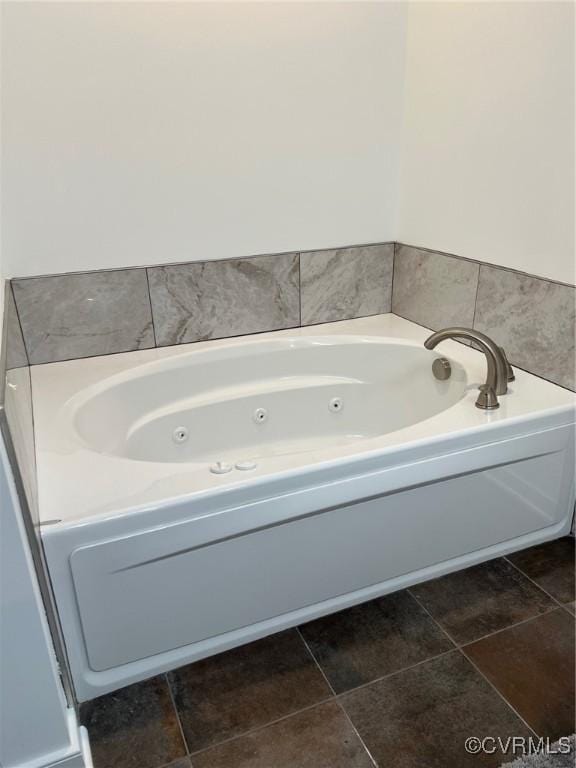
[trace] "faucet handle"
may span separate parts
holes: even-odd
[[[508,359],[504,349],[501,345],[499,348],[505,361],[507,374],[507,381],[509,382],[515,380],[515,376],[513,368]]]
[[[486,385],[480,386],[480,392],[475,404],[477,408],[485,410],[494,410],[500,407],[497,397],[493,388]]]

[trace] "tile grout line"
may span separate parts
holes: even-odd
[[[149,269],[147,266],[145,269],[146,282],[150,311],[152,327],[154,343],[154,348],[157,349],[158,347],[156,330],[154,316],[154,312],[152,304],[150,284],[149,273]]]
[[[344,715],[369,757],[375,767],[378,768],[378,764],[374,758],[354,724],[339,699],[329,680],[302,633],[299,626],[295,628],[306,649],[334,696],[337,705]]]
[[[537,737],[536,733],[531,727],[469,657],[465,652],[465,648],[471,644],[537,619],[563,608],[572,616],[567,607],[558,601],[537,585],[540,590],[553,599],[555,604],[544,612],[515,623],[509,626],[480,637],[463,644],[458,644],[411,591],[411,587],[406,590],[433,622],[452,645],[448,650],[411,665],[379,677],[340,693],[336,693],[301,632],[299,626],[295,628],[307,651],[317,667],[331,692],[331,696],[264,724],[253,728],[207,747],[203,749],[188,753],[189,757],[195,754],[199,754],[242,737],[258,732],[301,713],[333,701],[340,707],[375,766],[378,765],[363,740],[347,713],[340,700],[349,694],[361,690],[381,681],[388,679],[457,651],[472,665],[477,672],[490,686],[507,706],[530,731]],[[514,566],[524,577],[524,573]]]
[[[404,246],[412,249],[441,255],[447,257],[499,270],[513,273],[518,275],[535,279],[571,288],[576,288],[576,283],[570,283],[546,277],[514,268],[496,264],[492,262],[472,258],[424,246],[419,246],[394,240],[400,246]]]
[[[465,653],[462,647],[456,645],[455,650],[459,652],[463,658],[467,660],[481,677],[486,681],[491,688],[495,691],[498,696],[529,730],[532,733],[537,736],[536,732],[531,727],[496,687],[484,674],[477,666]],[[430,617],[432,620],[449,639],[452,640],[450,636],[428,610],[420,601],[416,596],[412,595],[417,602]]]
[[[442,627],[433,615],[423,604],[417,596],[411,591],[413,587],[408,587],[407,590],[409,593],[418,604],[438,626],[449,640],[453,643],[456,648],[460,649],[471,644],[521,625],[545,615],[555,610],[559,607],[564,607],[552,598],[556,604],[548,608],[542,612],[513,623],[500,629],[492,631],[471,640],[464,642],[459,642],[450,635],[449,631]],[[547,597],[553,597],[536,585]],[[503,555],[502,559],[507,559]],[[526,576],[521,571],[521,575]]]
[[[460,644],[444,629],[430,612],[411,591],[411,587],[405,589],[419,606],[429,617],[451,644],[452,647],[446,651],[427,658],[408,666],[383,675],[339,693],[334,692],[337,699],[367,687],[373,684],[395,676],[401,673],[423,665],[430,661],[436,660],[456,650],[460,651],[464,648],[474,643],[479,641],[529,622],[551,613],[561,608],[565,608],[569,615],[574,616],[565,605],[559,604],[550,607],[543,612],[527,618],[503,628],[487,634],[473,640]],[[333,689],[320,667],[322,673],[331,689]],[[311,651],[310,652],[315,661],[317,661]],[[302,635],[303,642],[307,645]],[[300,633],[299,627],[297,627],[298,632]]]
[[[377,768],[377,764],[365,744],[348,715],[339,702],[339,698],[353,691],[364,688],[373,683],[404,671],[404,668],[356,687],[340,694],[336,694],[301,633],[299,627],[295,627],[308,653],[311,657],[329,688],[330,696],[263,724],[254,727],[230,737],[214,743],[201,749],[187,752],[188,758],[207,752],[212,749],[264,730],[285,720],[320,706],[333,702],[342,710],[369,756]],[[448,651],[413,665],[418,666],[452,652],[457,649],[453,648]]]
[[[312,323],[303,325],[270,330],[257,331],[249,334],[244,333],[221,336],[210,339],[199,339],[192,341],[175,343],[140,349],[131,349],[118,352],[108,352],[83,355],[79,357],[68,357],[38,362],[29,362],[30,367],[48,364],[52,365],[57,363],[98,358],[121,354],[146,351],[150,349],[166,349],[170,347],[186,346],[195,344],[226,340],[290,330],[307,328],[319,325],[324,325],[345,322],[346,320],[339,319]],[[392,309],[387,312],[378,312],[347,319],[348,321],[390,314],[433,332],[435,330]],[[523,367],[514,361],[513,367],[571,393],[575,391],[571,387]],[[474,347],[458,339],[453,339],[456,343],[461,344],[474,351],[479,351]],[[155,336],[155,327],[153,322],[153,331]]]
[[[350,694],[366,688],[376,683],[378,683],[403,673],[421,666],[429,662],[435,661],[459,649],[455,645],[448,650],[415,663],[407,667],[402,668],[386,674],[337,694],[337,698],[342,698]]]
[[[224,745],[239,739],[257,733],[286,720],[292,717],[326,704],[337,701],[334,696],[329,696],[300,709],[294,711],[266,723],[254,727],[230,737],[222,740],[203,748],[193,751],[187,753],[187,757],[191,758],[195,756],[208,752],[213,749]]]
[[[531,727],[469,657],[465,652],[465,648],[474,643],[526,623],[563,608],[572,615],[566,606],[555,599],[538,585],[538,589],[553,599],[555,605],[544,612],[483,636],[460,646],[439,623],[430,612],[408,588],[406,590],[452,645],[450,649],[442,653],[423,660],[413,665],[400,669],[338,694],[334,690],[318,661],[312,652],[299,627],[295,627],[308,653],[324,679],[329,689],[332,693],[330,697],[323,699],[276,719],[225,739],[202,749],[192,752],[188,751],[187,743],[183,733],[181,722],[167,673],[163,675],[167,684],[172,705],[176,714],[182,739],[186,749],[186,756],[189,760],[194,755],[202,754],[222,745],[263,730],[271,726],[314,708],[333,702],[339,706],[376,768],[377,764],[349,716],[340,700],[349,694],[370,686],[374,684],[430,662],[457,651],[466,659],[495,692],[498,696],[528,729],[537,737],[536,732]],[[171,762],[162,766],[162,768],[170,768]],[[518,567],[514,566],[524,577],[525,575]]]
[[[480,278],[483,265],[479,264],[477,274],[477,282],[475,294],[473,310],[472,327],[474,330],[476,327],[476,320],[478,299],[480,284]]]
[[[562,603],[554,597],[551,593],[546,590],[536,582],[529,576],[518,566],[510,560],[507,556],[503,556],[506,561],[529,581],[538,589],[554,601],[556,605],[565,608],[566,604]]]
[[[502,633],[547,615],[561,608],[567,607],[558,603],[547,608],[542,612],[526,618],[502,628],[463,643],[459,643],[456,639],[452,637],[448,631],[442,627],[436,619],[420,601],[410,590],[412,588],[407,588],[411,595],[428,615],[437,625],[454,645],[455,649],[462,650],[473,644]],[[566,608],[567,612],[572,615],[570,611]],[[544,593],[548,596],[548,593]]]
[[[298,327],[301,328],[302,326],[302,265],[301,252],[297,252],[298,270],[298,289],[299,311],[299,323]]]
[[[188,753],[186,756],[178,758],[168,763],[163,763],[163,764],[159,766],[155,766],[152,768],[173,768],[178,763],[183,760],[188,760],[189,765],[193,768],[189,759]]]
[[[380,766],[368,748],[364,740],[358,730],[354,724],[345,708],[339,698],[336,698],[335,701],[340,710],[350,725],[353,731],[375,768]]]
[[[205,258],[177,261],[145,263],[134,265],[115,266],[80,270],[67,270],[59,272],[42,273],[31,275],[17,275],[5,278],[5,280],[17,282],[73,275],[81,275],[160,268],[195,264],[218,263],[233,261],[243,261],[267,257],[276,257],[293,255],[303,253],[309,253],[313,254],[339,250],[374,247],[388,245],[394,245],[395,240],[387,240],[383,241],[375,241],[334,245],[321,248],[295,248],[285,251],[269,251],[236,256],[225,256],[214,258]],[[548,280],[548,278],[542,278],[529,274],[539,279]],[[454,258],[466,259],[464,257],[454,256]]]
[[[297,253],[321,253],[329,251],[371,247],[387,245],[399,246],[441,255],[445,257],[480,265],[534,279],[570,288],[576,288],[576,284],[563,281],[482,260],[423,246],[414,245],[396,240],[381,241],[360,243],[351,243],[343,245],[335,245],[323,248],[303,249],[294,248],[288,251],[268,252],[236,256],[226,256],[210,259],[200,259],[180,261],[118,266],[80,270],[68,270],[61,272],[55,272],[30,275],[17,275],[6,279],[16,281],[24,281],[72,275],[92,274],[102,272],[114,272],[170,266],[178,266],[193,263],[219,262],[245,260],[257,258],[282,256]]]
[[[415,601],[418,605],[428,616],[432,621],[440,630],[451,643],[455,649],[459,648],[458,644],[456,641],[449,633],[436,619],[428,609],[421,601],[412,591],[413,590],[408,586],[407,591],[410,595]]]
[[[225,263],[262,258],[272,258],[290,255],[295,255],[298,261],[299,279],[298,283],[299,299],[299,321],[298,328],[307,327],[303,325],[302,308],[302,296],[301,255],[306,251],[288,251],[225,258],[132,266],[128,267],[117,267],[10,278],[7,282],[14,286],[29,280],[37,280],[56,279],[68,276],[96,275],[111,272],[145,271],[147,284],[153,339],[153,348],[159,348],[156,330],[155,316],[151,298],[150,281],[150,270],[175,266],[188,266],[196,264]],[[377,243],[355,244],[351,245],[317,249],[308,252],[313,254],[341,250],[351,250],[387,246],[392,246],[392,276],[390,290],[390,311],[394,314],[394,290],[397,255],[402,247],[418,250],[473,264],[477,267],[477,282],[473,307],[472,327],[475,327],[478,319],[478,300],[483,268],[500,270],[518,274],[534,280],[572,288],[576,287],[570,284],[490,263],[420,246],[414,246],[394,240]],[[526,368],[511,360],[513,366],[562,388],[570,392],[574,391],[568,382],[563,383]],[[58,362],[95,357],[132,351],[132,349],[124,349],[119,351],[44,360],[44,363]],[[247,334],[231,334],[219,338],[231,338]],[[24,342],[29,359],[27,336],[24,334]],[[264,329],[265,334],[274,330]]]
[[[457,649],[462,655],[472,666],[476,671],[488,684],[497,694],[500,698],[537,739],[538,735],[536,732],[512,705],[499,690],[489,679],[477,665],[465,652],[462,648]]]
[[[31,354],[29,351],[23,326],[14,289],[14,286],[11,280],[8,280],[8,290],[10,293],[15,310],[18,326],[24,347],[25,354],[28,367],[30,368],[32,364],[31,361]],[[6,312],[8,311],[8,307],[6,307]]]
[[[576,390],[572,389],[568,386],[559,383],[540,374],[534,372],[514,362],[512,364],[514,368],[522,371],[541,380],[549,383],[573,394]],[[399,311],[392,309],[390,313],[382,313],[385,314],[392,314],[400,318],[432,332],[438,330],[426,325],[419,321],[400,313]],[[457,343],[465,346],[473,351],[478,352],[480,351],[476,347],[469,345],[458,339],[452,339]],[[339,321],[330,321],[334,323]]]
[[[168,689],[170,700],[175,713],[181,738],[185,749],[185,756],[189,757],[190,753],[187,742],[184,732],[177,705],[174,697],[174,693],[167,673],[164,673],[163,676]],[[167,764],[167,768],[169,768],[170,764],[171,763]]]
[[[394,241],[392,251],[392,275],[390,289],[390,312],[393,313],[394,282],[395,274],[397,259],[397,248],[398,244]]]
[[[463,649],[473,644],[515,628],[523,625],[558,610],[559,605],[553,605],[541,613],[535,615],[519,621],[495,631],[479,637],[473,640],[468,641],[464,643],[457,644],[458,649]]]
[[[302,326],[290,326],[269,330],[264,330],[247,333],[237,333],[230,335],[219,336],[208,339],[198,339],[193,341],[179,342],[168,344],[163,344],[156,347],[141,348],[125,350],[120,352],[108,352],[84,355],[81,357],[72,357],[55,360],[29,364],[31,368],[40,365],[54,365],[59,363],[72,362],[78,360],[84,360],[136,353],[146,352],[154,349],[165,350],[172,348],[184,347],[220,341],[224,341],[240,339],[250,336],[257,336],[265,334],[278,333],[284,333],[287,331],[303,330],[320,325],[331,325],[337,323],[347,322],[384,315],[395,314],[391,312],[376,312],[369,314],[360,316],[356,318],[341,319],[310,323]],[[409,319],[398,316],[402,319]]]
[[[337,696],[337,694],[319,663],[315,656],[311,650],[300,629],[298,625],[295,629],[302,642],[305,647],[308,654],[312,660],[322,676],[332,694],[333,698]]]

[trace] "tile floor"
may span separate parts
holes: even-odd
[[[121,690],[82,705],[82,717],[90,732],[95,768],[347,768],[466,768],[470,766],[498,766],[514,758],[500,753],[471,756],[463,750],[466,736],[541,736],[553,739],[574,733],[574,539],[567,537],[455,573],[332,615]]]

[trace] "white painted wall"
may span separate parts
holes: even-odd
[[[2,70],[3,187],[2,232],[6,277],[74,270],[236,256],[393,239],[394,231],[403,77],[406,9],[404,3],[55,3],[3,3]]]
[[[561,281],[575,283],[574,238],[574,4],[567,2],[414,2],[409,5],[406,80],[405,116],[398,240],[479,259]]]
[[[395,239],[507,266],[562,281],[574,282],[574,6],[568,2],[459,2],[112,3],[52,2],[3,3],[2,55],[2,240],[5,277],[234,256]]]

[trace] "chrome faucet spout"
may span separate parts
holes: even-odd
[[[487,366],[486,382],[480,389],[480,394],[476,403],[479,408],[486,409],[493,409],[499,407],[497,395],[507,394],[508,364],[502,350],[491,338],[476,330],[463,327],[450,327],[434,333],[423,342],[426,348],[432,350],[441,342],[448,339],[464,338],[475,342],[486,356]]]

